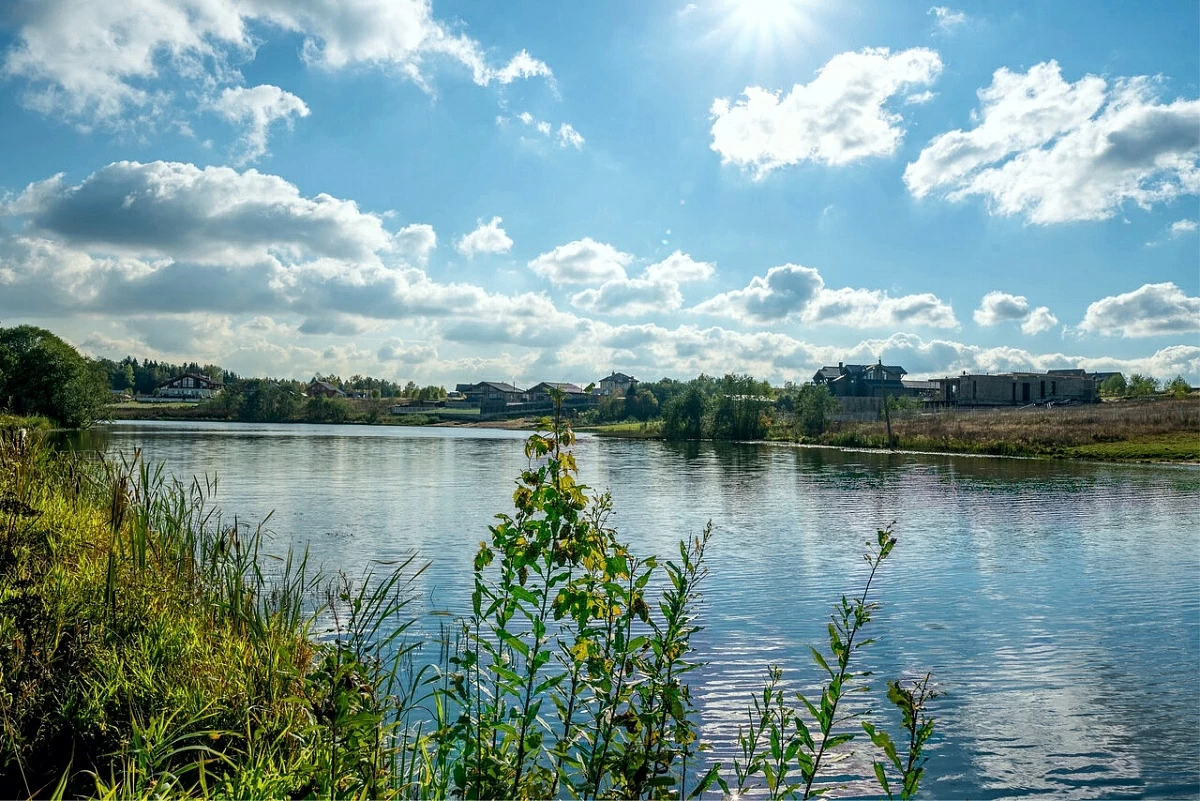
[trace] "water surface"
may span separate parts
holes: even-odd
[[[749,697],[771,662],[783,665],[790,688],[811,687],[819,680],[806,646],[822,643],[830,603],[860,586],[865,574],[861,548],[877,527],[894,522],[900,542],[877,584],[882,609],[863,665],[882,679],[933,672],[945,696],[936,702],[938,724],[922,795],[932,798],[1056,797],[1197,797],[1200,785],[1200,470],[1192,467],[1117,465],[812,449],[770,445],[675,445],[661,442],[581,438],[577,450],[582,481],[612,492],[618,529],[638,553],[676,554],[678,540],[714,523],[703,630],[695,641],[708,665],[692,681],[702,712],[703,736],[727,754]],[[218,502],[252,524],[269,514],[274,547],[305,546],[324,568],[358,574],[371,559],[399,559],[415,551],[432,563],[420,580],[424,609],[461,614],[469,599],[471,557],[496,513],[510,510],[513,480],[525,464],[522,432],[470,429],[139,422],[113,425],[92,437],[113,452],[139,448],[181,477],[219,475]]]

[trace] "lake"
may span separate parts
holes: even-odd
[[[859,589],[864,577],[863,543],[892,520],[900,542],[877,581],[881,609],[862,665],[883,679],[932,672],[944,696],[933,703],[937,726],[921,796],[931,798],[1002,798],[1197,797],[1200,775],[1200,469],[1189,466],[1114,465],[753,445],[681,444],[582,437],[576,449],[583,483],[612,493],[615,524],[637,554],[676,555],[678,540],[714,523],[698,657],[709,663],[691,679],[706,739],[727,755],[747,704],[770,662],[784,666],[788,687],[811,687],[819,679],[806,647],[826,645],[824,629],[832,602]],[[322,567],[358,575],[371,560],[396,560],[416,551],[431,567],[418,579],[424,610],[458,615],[469,603],[472,555],[496,512],[510,511],[513,481],[525,464],[522,432],[472,429],[141,422],[108,426],[87,434],[89,446],[127,453],[136,447],[180,477],[219,475],[217,499],[227,516],[254,523],[267,517],[275,548],[306,547]]]

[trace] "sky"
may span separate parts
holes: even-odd
[[[476,3],[463,0],[18,0],[0,5],[0,325],[35,324],[53,330],[90,355],[218,363],[241,374],[301,378],[331,373],[450,385],[481,380],[593,382],[615,369],[646,380],[744,371],[777,383],[808,380],[822,364],[882,361],[903,366],[911,377],[1078,367],[1200,379],[1200,12],[1194,0],[1114,3],[1010,2],[935,6],[874,0],[753,0]]]

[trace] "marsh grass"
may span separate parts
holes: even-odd
[[[893,415],[892,422],[897,447],[905,449],[955,451],[1005,455],[1088,456],[1118,458],[1194,458],[1200,447],[1200,397],[1133,400],[1051,408],[1021,409],[954,410]],[[817,440],[822,443],[852,447],[888,447],[884,421],[834,424],[831,430]],[[1138,446],[1128,454],[1122,449],[1096,447],[1114,443],[1127,443]],[[1155,443],[1168,445],[1164,453]]]
[[[26,439],[0,435],[0,762],[0,796],[77,795],[130,798],[154,794],[241,797],[325,795],[387,795],[379,780],[393,773],[395,708],[408,689],[398,687],[408,646],[404,641],[408,582],[418,571],[411,559],[354,580],[324,578],[310,569],[304,556],[270,557],[263,530],[223,521],[209,501],[214,485],[198,479],[187,485],[167,479],[135,454],[126,460],[87,459],[50,450]],[[338,622],[333,640],[318,642],[310,631],[324,595]]]

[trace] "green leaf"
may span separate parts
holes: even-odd
[[[834,671],[829,666],[824,658],[816,648],[810,646],[810,650],[814,659],[818,665],[822,667],[830,676],[834,676]]]
[[[883,764],[877,761],[873,763],[875,775],[879,783],[881,788],[887,796],[889,800],[893,798],[893,795],[886,777]]]

